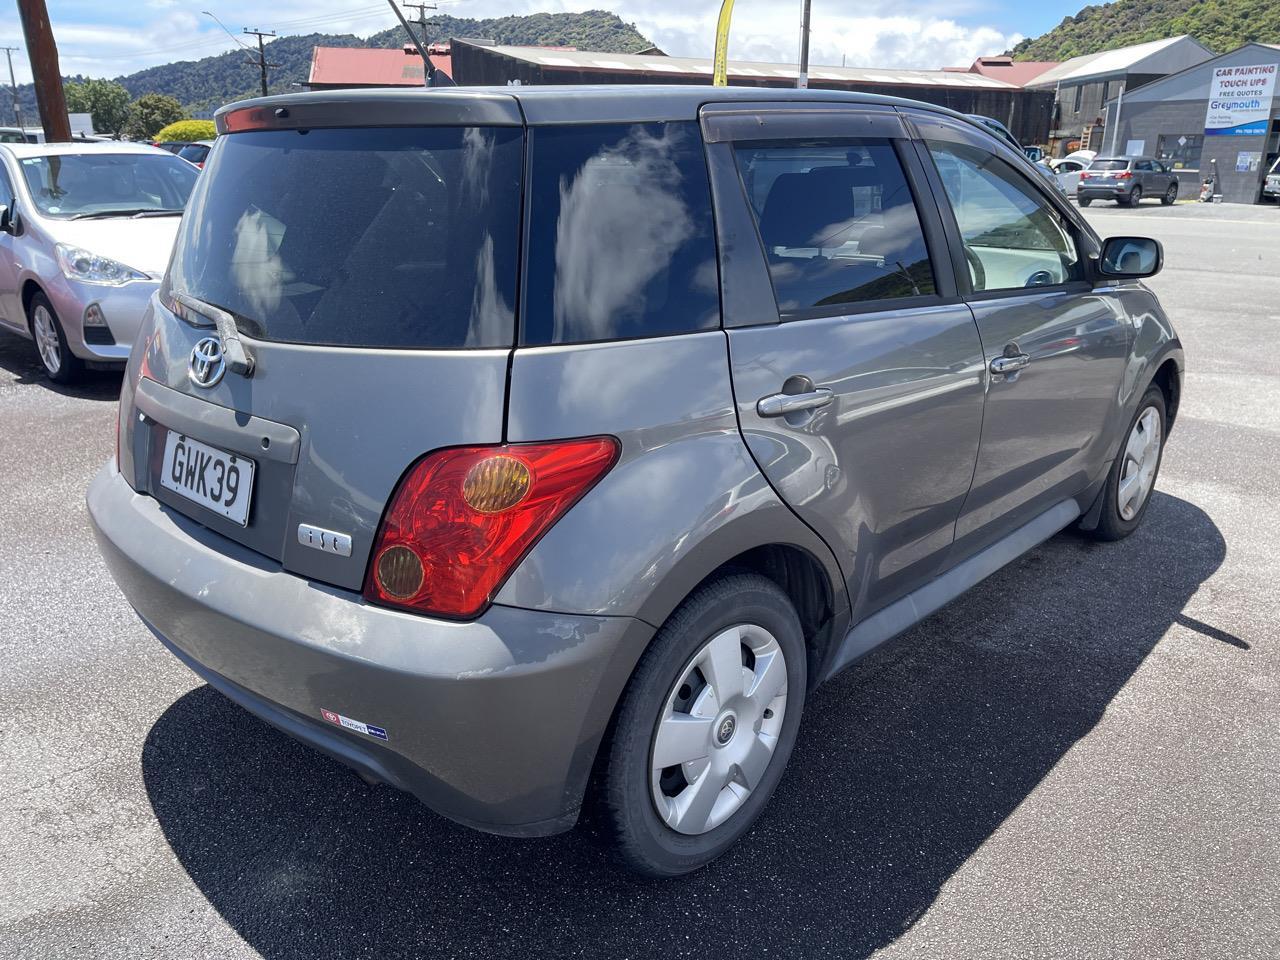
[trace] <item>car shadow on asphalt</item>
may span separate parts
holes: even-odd
[[[1190,502],[1156,493],[1143,528],[1121,544],[1096,544],[1070,532],[1055,537],[812,695],[788,774],[758,824],[729,854],[697,875],[668,883],[640,880],[617,870],[592,844],[589,827],[544,840],[514,840],[484,835],[453,825],[392,788],[366,786],[338,764],[284,737],[203,685],[181,698],[157,720],[144,746],[142,768],[149,797],[169,845],[203,895],[247,943],[267,958],[375,956],[629,957],[703,954],[862,957],[898,938],[924,913],[947,881],[1088,732],[1225,556],[1225,542],[1211,518]],[[1249,656],[1230,635],[1194,620],[1206,644],[1228,643],[1234,655]]]
[[[32,342],[6,331],[0,331],[0,370],[12,375],[13,382],[19,385],[30,385],[63,395],[87,400],[118,401],[121,389],[122,373],[117,370],[85,370],[80,381],[70,385],[57,384],[48,379]]]

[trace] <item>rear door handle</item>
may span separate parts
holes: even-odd
[[[760,398],[757,403],[757,412],[761,417],[772,418],[784,416],[791,413],[811,410],[823,407],[831,403],[833,399],[833,393],[829,388],[819,387],[810,391],[792,394],[780,393]]]
[[[990,371],[994,374],[1007,374],[1016,372],[1028,366],[1031,361],[1031,357],[1023,353],[1010,356],[999,356],[990,361]]]

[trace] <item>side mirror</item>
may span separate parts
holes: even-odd
[[[1096,265],[1102,277],[1124,279],[1138,279],[1153,276],[1163,268],[1163,246],[1156,239],[1137,237],[1113,237],[1105,240]]]

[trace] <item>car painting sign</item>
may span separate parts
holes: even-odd
[[[1206,135],[1265,135],[1275,90],[1276,78],[1280,65],[1273,63],[1218,68],[1214,69],[1204,126]]]

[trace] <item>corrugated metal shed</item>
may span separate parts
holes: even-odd
[[[613,73],[657,74],[665,78],[663,82],[679,82],[679,78],[709,78],[714,71],[711,59],[619,54],[578,51],[555,51],[538,48],[494,45],[484,47],[488,51],[536,66]],[[809,72],[810,82],[828,82],[852,85],[882,84],[900,86],[947,86],[960,88],[1007,89],[1016,86],[982,74],[936,70],[914,70],[811,66]],[[776,80],[796,82],[797,66],[786,64],[732,60],[727,67],[731,80]]]

